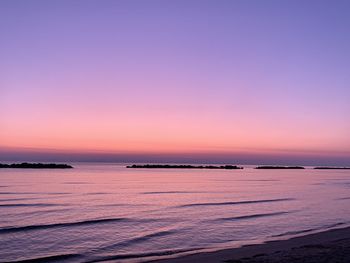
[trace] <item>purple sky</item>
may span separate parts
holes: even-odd
[[[133,160],[181,160],[236,160],[241,162],[289,162],[350,164],[350,1],[131,1],[33,1],[1,0],[0,5],[0,159],[39,159],[49,155],[51,159],[112,160]]]

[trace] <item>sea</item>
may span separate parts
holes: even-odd
[[[240,170],[168,169],[128,169],[125,164],[97,163],[73,163],[74,169],[0,169],[0,262],[11,262],[35,260],[42,262],[143,262],[205,251],[211,251],[274,240],[285,239],[296,236],[347,226],[350,222],[350,170],[315,170],[308,166],[303,170],[261,170],[249,165]]]

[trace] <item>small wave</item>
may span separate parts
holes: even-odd
[[[350,197],[344,197],[342,198],[338,198],[334,200],[349,200],[350,198]]]
[[[67,192],[49,192],[47,193],[37,193],[39,194],[54,195],[68,195],[73,193]]]
[[[68,195],[73,193],[65,192],[0,192],[0,195]]]
[[[105,246],[95,250],[96,251],[101,251],[112,250],[117,248],[144,242],[149,240],[153,238],[170,235],[176,233],[176,231],[174,230],[162,230],[164,231],[160,231],[152,233],[137,237],[114,244],[107,246]]]
[[[105,192],[90,192],[88,193],[83,193],[83,195],[106,195],[111,193]]]
[[[247,219],[251,219],[265,217],[277,216],[287,214],[291,212],[283,211],[282,212],[266,213],[260,214],[256,214],[241,216],[233,217],[221,218],[215,219],[215,221],[217,220],[230,221],[243,220]]]
[[[49,213],[61,213],[65,211],[71,211],[71,209],[69,208],[64,208],[60,209],[52,209],[48,210],[32,211],[25,211],[27,212],[20,211],[18,214],[16,211],[13,213],[8,213],[11,215],[19,215],[19,214],[24,217],[28,216],[39,215],[47,215]]]
[[[278,199],[274,199],[256,200],[238,201],[231,202],[227,202],[209,203],[195,203],[177,206],[178,207],[186,207],[205,206],[216,206],[233,205],[250,204],[259,203],[263,203],[278,202],[296,200],[293,198],[282,198]]]
[[[345,188],[350,187],[350,183],[348,182],[335,182],[331,184],[334,185],[341,187],[347,187]]]
[[[140,194],[151,194],[149,195],[156,194],[183,194],[198,193],[202,193],[200,192],[184,191],[154,191],[152,192],[143,192]]]
[[[24,195],[28,194],[29,195],[35,194],[39,194],[41,193],[33,192],[0,192],[0,194],[9,195]]]
[[[347,224],[344,222],[338,222],[340,223],[330,224],[332,225],[327,225],[320,227],[307,229],[295,231],[289,231],[281,234],[275,235],[270,236],[272,237],[279,237],[291,235],[296,235],[310,232],[317,231],[325,229],[333,228],[339,226]]]
[[[96,207],[138,207],[142,206],[142,207],[150,205],[148,204],[133,204],[119,203],[115,203],[113,204],[107,204],[93,205]]]
[[[41,207],[56,206],[60,206],[63,204],[59,204],[43,203],[17,203],[13,204],[0,204],[0,208],[3,207]]]
[[[92,183],[84,182],[65,182],[63,183],[61,184],[90,184]]]
[[[175,254],[196,251],[203,249],[204,248],[194,248],[190,249],[183,249],[171,250],[167,250],[156,252],[145,253],[135,254],[123,254],[111,256],[101,257],[90,261],[86,261],[86,263],[93,263],[97,262],[110,261],[126,259],[138,258],[155,257],[167,256]]]
[[[59,255],[46,256],[44,257],[34,258],[21,260],[11,261],[7,261],[10,263],[32,263],[30,262],[36,263],[55,262],[60,262],[64,260],[72,260],[70,259],[81,257],[81,255],[79,254],[61,254]]]
[[[349,179],[347,178],[331,178],[329,179],[325,179],[323,180],[330,181],[346,181]]]
[[[141,242],[146,241],[153,238],[158,237],[170,235],[175,233],[177,231],[171,230],[164,230],[166,231],[161,231],[149,234],[139,237],[132,239],[126,242],[128,243],[132,243],[132,244]]]
[[[82,221],[75,222],[61,223],[49,224],[35,225],[31,225],[19,227],[14,227],[0,228],[0,233],[10,233],[24,231],[38,230],[45,229],[63,227],[75,226],[90,225],[102,223],[116,222],[127,221],[131,219],[125,218],[106,218],[104,219],[98,219]]]
[[[272,179],[250,179],[252,180],[248,179],[243,179],[239,180],[234,180],[237,181],[243,181],[258,182],[273,182],[280,181],[282,180]]]
[[[4,202],[17,201],[33,200],[41,199],[43,198],[28,197],[30,198],[12,198],[4,199],[0,199],[0,202]]]

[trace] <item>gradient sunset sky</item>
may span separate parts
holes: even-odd
[[[184,161],[267,163],[350,164],[350,1],[273,1],[269,0],[227,1],[221,0],[177,1],[105,1],[35,1],[1,0],[0,6],[0,160],[18,160]]]

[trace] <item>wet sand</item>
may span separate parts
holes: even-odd
[[[346,228],[330,230],[322,232],[299,237],[295,237],[287,240],[274,241],[270,241],[263,244],[250,245],[239,248],[235,248],[212,252],[205,252],[172,259],[160,260],[156,262],[171,263],[181,263],[198,262],[207,263],[216,262],[239,263],[275,263],[279,262],[298,263],[350,263],[350,227]]]

